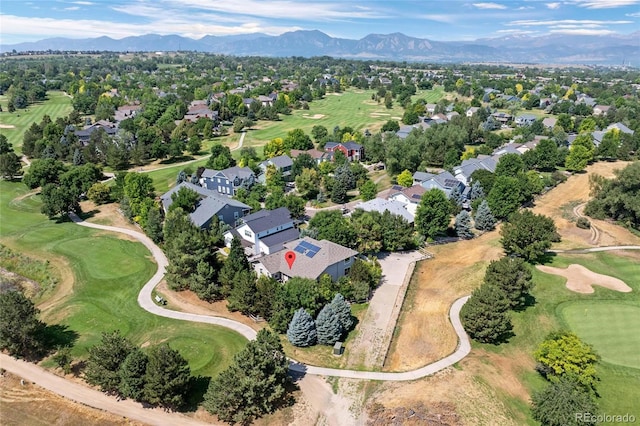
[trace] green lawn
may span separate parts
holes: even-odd
[[[71,99],[62,92],[56,91],[48,91],[48,100],[31,105],[26,109],[21,109],[11,113],[8,112],[6,96],[0,96],[0,102],[3,112],[0,112],[0,124],[7,126],[14,126],[14,128],[1,128],[0,133],[5,135],[15,148],[19,151],[23,141],[23,136],[26,131],[34,122],[40,123],[44,115],[49,115],[54,122],[58,117],[66,117],[72,110]]]
[[[537,303],[524,311],[512,314],[515,336],[508,343],[498,346],[473,344],[478,347],[510,357],[521,357],[523,353],[532,358],[532,354],[548,333],[562,328],[574,331],[582,338],[593,345],[603,359],[597,366],[600,379],[597,388],[600,395],[598,402],[601,412],[612,413],[630,413],[640,419],[640,407],[637,403],[640,398],[640,369],[627,366],[633,355],[632,350],[634,343],[624,342],[619,346],[603,348],[604,340],[595,342],[579,323],[574,329],[576,317],[578,322],[584,322],[582,315],[586,306],[603,308],[593,311],[592,315],[600,314],[600,320],[594,320],[603,331],[618,318],[627,318],[622,329],[605,338],[612,343],[624,338],[625,328],[631,329],[627,335],[637,345],[640,328],[640,320],[637,313],[640,308],[640,263],[636,260],[603,252],[593,254],[571,255],[565,254],[553,257],[550,266],[564,268],[573,263],[580,264],[595,272],[614,276],[623,280],[634,290],[630,293],[622,293],[598,287],[593,294],[579,294],[566,289],[564,278],[534,270],[533,275],[535,286],[533,293]],[[547,386],[541,376],[531,369],[520,372],[520,379],[532,392]],[[520,414],[514,417],[519,420],[526,420],[530,424],[537,424],[531,420],[528,406],[515,404],[505,400],[505,404]],[[635,319],[627,319],[635,313]],[[617,351],[623,353],[612,354]]]
[[[28,192],[22,183],[0,182],[0,241],[15,250],[41,258],[49,258],[54,266],[57,259],[64,258],[70,267],[75,278],[72,291],[50,309],[43,310],[43,320],[64,325],[80,335],[73,350],[74,357],[86,357],[87,348],[99,341],[101,332],[117,329],[139,345],[153,345],[166,342],[173,348],[178,349],[189,362],[194,374],[213,376],[230,364],[232,357],[244,347],[246,340],[238,334],[227,329],[208,325],[184,322],[158,317],[143,310],[137,305],[136,298],[140,289],[156,270],[155,264],[142,244],[117,238],[115,234],[88,229],[68,222],[62,224],[47,220],[39,211],[40,201],[36,194],[14,202],[15,197]]]
[[[290,130],[300,128],[307,134],[311,136],[311,129],[316,125],[324,125],[331,133],[335,126],[345,127],[349,126],[359,131],[368,129],[372,132],[378,131],[387,120],[401,118],[404,112],[400,105],[395,105],[391,110],[387,110],[384,105],[371,100],[371,96],[375,91],[349,90],[338,95],[328,94],[322,99],[309,103],[310,110],[294,110],[291,115],[281,115],[282,120],[277,122],[263,121],[258,122],[254,129],[247,131],[243,146],[251,146],[256,148],[258,155],[262,155],[262,147],[271,140],[278,137],[284,138]],[[186,167],[178,165],[172,167],[150,172],[156,192],[162,194],[175,185],[175,179],[179,171]],[[429,103],[435,103],[443,97],[444,91],[440,86],[432,90],[418,92],[411,100],[425,99]],[[238,145],[239,135],[232,134],[222,138],[218,138],[203,145],[203,150],[209,149],[213,143],[221,143],[233,149]],[[199,166],[206,164],[207,159],[203,159],[185,166],[194,170]],[[231,152],[236,159],[239,155],[239,149]],[[380,189],[388,186],[390,182],[382,182]],[[317,119],[309,118],[320,115],[324,116]]]
[[[640,318],[640,307],[631,305],[623,305],[619,303],[602,301],[594,302],[585,301],[570,303],[563,305],[560,310],[560,314],[569,327],[579,335],[583,340],[592,345],[605,362],[622,366],[640,369]]]
[[[370,99],[376,91],[368,90],[355,90],[351,89],[339,94],[327,94],[323,99],[315,100],[309,104],[310,110],[294,110],[291,115],[282,116],[282,121],[276,122],[261,122],[256,126],[257,130],[250,130],[245,138],[245,145],[250,146],[261,147],[274,138],[286,136],[287,132],[293,129],[300,128],[310,135],[311,129],[316,125],[321,125],[325,127],[331,132],[335,126],[350,127],[361,132],[368,128],[372,133],[379,131],[383,124],[390,119],[400,120],[404,113],[403,108],[395,102],[392,109],[386,109],[383,102],[379,103]],[[419,91],[411,100],[424,99],[429,103],[435,103],[445,94],[441,86],[429,91]]]

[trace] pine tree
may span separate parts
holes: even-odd
[[[159,207],[155,206],[149,210],[144,228],[145,233],[156,243],[162,241],[163,237],[162,214]]]
[[[472,201],[481,198],[485,197],[485,195],[484,191],[480,182],[474,182],[471,189],[470,198]]]
[[[332,345],[339,340],[343,332],[342,326],[337,315],[330,304],[326,304],[316,318],[317,342],[324,345]]]
[[[305,309],[301,308],[295,312],[286,332],[287,338],[293,346],[304,347],[315,345],[317,341],[317,334],[315,322]]]
[[[333,299],[330,303],[345,333],[351,330],[353,326],[353,320],[351,312],[351,306],[344,298],[341,293],[337,293]]]
[[[478,209],[475,216],[475,228],[479,230],[489,231],[495,229],[496,220],[491,211],[486,200],[483,200]]]
[[[183,182],[187,181],[187,176],[184,170],[182,170],[177,174],[176,181],[176,185],[178,185]]]
[[[473,292],[471,297],[462,308],[460,313],[461,321],[465,329],[472,339],[484,343],[499,343],[505,340],[511,334],[512,326],[508,311],[510,304],[504,291],[493,285],[483,284]]]
[[[89,349],[89,355],[86,366],[85,375],[86,381],[91,384],[100,386],[101,390],[105,392],[117,392],[121,381],[119,371],[124,361],[134,349],[134,345],[117,330],[111,333],[103,333],[100,342]]]
[[[79,166],[84,164],[85,162],[84,156],[80,150],[76,148],[73,155],[73,165],[75,166]]]
[[[40,355],[45,348],[42,340],[43,332],[46,325],[37,318],[40,312],[35,306],[32,301],[25,296],[22,292],[16,291],[8,291],[0,294],[0,349],[5,349],[12,355],[33,359]]]
[[[235,274],[234,279],[234,285],[228,298],[228,309],[231,311],[239,311],[245,314],[256,314],[256,303],[257,295],[256,276],[252,271],[242,270]]]
[[[147,402],[154,405],[161,405],[167,408],[175,409],[183,406],[186,401],[186,397],[191,379],[189,366],[187,362],[178,351],[170,348],[167,343],[153,348],[149,352],[149,358],[144,378],[145,384],[143,390],[143,399]]]
[[[125,397],[137,400],[141,399],[144,386],[144,378],[148,361],[147,355],[136,347],[126,358],[120,367],[119,372],[120,379],[119,390],[120,394]]]
[[[224,294],[229,295],[233,289],[236,279],[236,274],[242,271],[250,271],[251,268],[241,243],[240,239],[236,236],[232,240],[229,254],[220,270],[218,278],[223,290]]]
[[[456,186],[451,192],[449,198],[457,207],[462,207],[462,205],[464,201],[464,196],[458,186]]]
[[[458,236],[465,239],[470,239],[474,237],[474,234],[471,228],[471,221],[469,213],[465,210],[463,210],[456,216],[455,223],[455,229]]]
[[[492,261],[487,268],[484,279],[485,283],[497,286],[503,290],[510,302],[510,308],[515,309],[525,307],[530,291],[533,287],[532,274],[524,259],[507,256],[497,261]]]

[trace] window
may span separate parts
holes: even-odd
[[[348,258],[344,260],[344,264],[350,264],[351,262],[351,258]]]
[[[347,275],[348,275],[350,271],[350,269],[348,266],[346,269],[345,267],[344,274]]]
[[[223,215],[218,215],[218,217],[220,221],[224,221],[224,219]]]
[[[253,234],[250,232],[252,231],[246,230],[244,231],[244,235],[251,238],[252,236],[253,238]]]
[[[238,211],[234,211],[234,219],[238,219],[239,217],[239,213]]]

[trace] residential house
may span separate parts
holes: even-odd
[[[244,188],[249,189],[256,181],[255,175],[251,169],[247,167],[242,167],[234,166],[220,171],[216,170],[206,169],[201,173],[200,182],[201,186],[214,191],[230,196],[234,196],[239,188]]]
[[[285,155],[280,155],[282,156],[277,156],[264,161],[259,164],[261,171],[257,178],[258,182],[264,184],[266,181],[266,171],[269,166],[273,166],[282,173],[282,175],[286,181],[290,179],[293,161],[289,156]]]
[[[410,213],[415,216],[418,207],[422,198],[422,196],[427,190],[419,184],[417,184],[407,188],[401,186],[395,185],[387,192],[386,199],[401,203],[406,209]]]
[[[172,195],[176,193],[182,188],[186,188],[195,191],[200,197],[195,207],[194,211],[189,214],[190,220],[197,226],[202,229],[208,229],[214,217],[228,225],[234,226],[238,220],[246,215],[250,213],[250,206],[220,194],[219,193],[188,182],[182,182],[160,197],[165,215],[173,202]]]
[[[625,125],[622,123],[618,122],[610,125],[605,130],[609,131],[613,129],[616,129],[621,132],[627,134],[633,135],[634,131],[629,128]]]
[[[438,104],[435,104],[429,103],[425,105],[425,112],[430,115],[433,115],[435,112],[437,105]]]
[[[467,109],[466,114],[467,117],[471,117],[477,113],[480,108],[478,107],[471,107]]]
[[[512,120],[513,116],[510,114],[503,112],[496,112],[490,115],[495,120],[502,124],[506,124]]]
[[[542,123],[545,128],[551,130],[554,128],[557,122],[557,119],[554,117],[547,117],[543,119]]]
[[[533,125],[532,124],[536,121],[537,117],[535,115],[529,114],[524,114],[517,116],[514,121],[516,125],[520,127]]]
[[[454,167],[454,177],[467,187],[469,187],[471,183],[471,175],[477,170],[487,170],[493,173],[497,165],[498,157],[483,155],[479,155],[478,157],[464,160],[460,165]]]
[[[284,282],[293,277],[299,277],[317,280],[326,273],[335,281],[349,273],[358,252],[327,240],[318,240],[308,237],[304,237],[284,244],[282,250],[257,258],[253,263],[254,268],[259,276],[264,275],[275,279]],[[290,250],[296,255],[293,263],[289,265],[285,256]]]
[[[414,182],[425,177],[427,178],[419,183],[419,184],[427,190],[435,189],[439,189],[443,191],[448,198],[456,188],[462,193],[466,189],[462,182],[458,180],[448,171],[443,171],[435,175],[426,173],[425,176],[419,175],[414,174]]]
[[[115,112],[114,118],[117,123],[119,123],[124,120],[130,118],[134,118],[137,114],[142,108],[142,106],[138,104],[132,105],[124,105],[119,107]]]
[[[238,225],[235,229],[228,231],[224,234],[225,244],[230,247],[233,238],[237,236],[244,244],[243,244],[251,256],[266,255],[279,251],[283,249],[283,244],[299,238],[299,232],[289,210],[285,206],[274,210],[262,210],[243,217]]]
[[[354,209],[360,209],[367,212],[376,211],[382,214],[386,211],[394,215],[401,216],[410,224],[414,222],[415,211],[413,214],[406,208],[404,204],[398,201],[381,198],[375,198],[365,202],[361,202],[355,205]]]
[[[593,106],[593,115],[597,116],[606,115],[610,108],[610,106],[604,105],[598,105],[600,104]]]
[[[342,152],[349,161],[359,161],[364,158],[364,147],[358,143],[351,141],[342,143],[332,142],[327,142],[324,147],[326,153],[334,153],[338,150]]]
[[[74,131],[74,132],[77,137],[79,142],[86,146],[89,142],[93,133],[97,131],[101,130],[105,132],[107,136],[115,136],[118,131],[117,125],[108,121],[102,120],[95,123],[84,127],[83,129]]]
[[[303,150],[298,150],[292,149],[290,152],[290,157],[294,159],[298,157],[298,156],[302,154],[306,154],[315,160],[317,164],[319,164],[325,161],[328,161],[330,156],[329,153],[321,151],[315,149]]]

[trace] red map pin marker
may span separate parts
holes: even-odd
[[[288,264],[290,269],[291,269],[296,257],[295,253],[293,251],[289,251],[285,253],[285,259]]]

